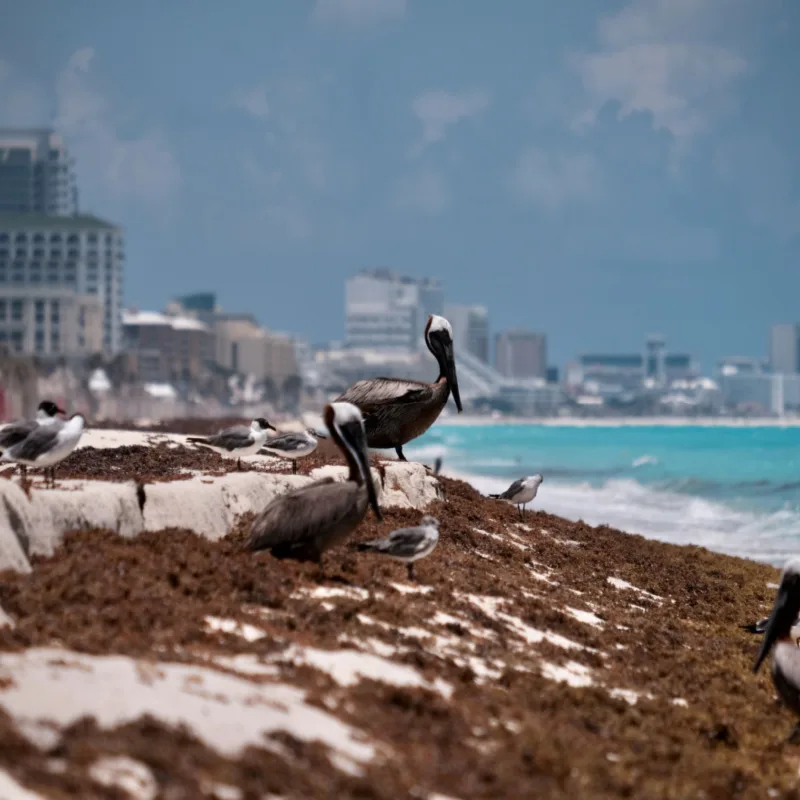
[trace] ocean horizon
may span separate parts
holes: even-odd
[[[531,507],[596,526],[603,524],[665,542],[700,545],[716,551],[778,565],[800,552],[800,428],[792,424],[781,425],[770,419],[766,424],[631,424],[617,420],[599,424],[553,424],[468,420],[449,418],[404,448],[407,458],[430,463],[441,456],[444,474],[464,479],[483,493],[503,491],[516,477],[541,472],[545,479]]]

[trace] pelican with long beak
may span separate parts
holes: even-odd
[[[443,317],[431,314],[425,328],[425,342],[439,364],[439,376],[434,383],[381,377],[359,381],[337,398],[337,402],[347,402],[356,405],[364,415],[367,443],[370,448],[382,449],[395,448],[399,460],[406,461],[402,449],[404,445],[426,432],[436,420],[445,406],[451,393],[459,413],[463,411],[458,386],[453,349],[453,334],[451,324]]]
[[[358,408],[349,403],[335,402],[325,407],[323,418],[331,437],[344,455],[350,468],[347,481],[336,481],[330,477],[305,486],[294,492],[274,498],[254,521],[247,546],[251,551],[270,550],[275,557],[320,562],[324,552],[342,542],[361,523],[370,505],[378,520],[382,518],[370,469],[362,415]]]
[[[778,694],[786,706],[800,717],[800,650],[792,637],[792,630],[800,611],[800,559],[795,558],[787,563],[784,569],[774,605],[764,635],[764,639],[753,668],[754,673],[758,671],[762,663],[773,648],[772,679]],[[790,736],[791,741],[798,741],[800,737],[800,725],[797,725]]]

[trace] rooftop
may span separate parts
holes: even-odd
[[[207,326],[202,322],[191,317],[166,315],[159,312],[130,310],[123,310],[122,315],[122,325],[127,326],[168,326],[176,330],[208,330]]]
[[[84,229],[88,228],[112,230],[120,230],[119,226],[94,216],[85,214],[66,216],[47,215],[36,213],[14,212],[0,212],[0,229],[7,230],[12,229],[16,230],[27,229]]]

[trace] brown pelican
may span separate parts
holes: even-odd
[[[800,611],[800,559],[793,559],[785,566],[773,608],[767,624],[763,642],[752,671],[757,672],[760,666],[773,647],[775,651],[772,666],[772,679],[779,696],[791,711],[800,717],[800,651],[792,637],[792,629]],[[790,737],[792,741],[800,740],[800,724],[793,731]]]
[[[506,500],[517,505],[521,520],[523,517],[523,511],[528,502],[530,502],[536,497],[539,485],[543,482],[543,477],[539,474],[519,479],[511,484],[507,490],[500,494],[490,494],[490,498]]]
[[[362,414],[353,404],[336,402],[325,407],[324,420],[332,438],[344,455],[349,465],[348,479],[343,482],[328,478],[315,482],[289,494],[276,497],[254,521],[247,547],[253,551],[269,549],[275,557],[320,562],[324,552],[344,540],[360,524],[371,504],[377,519],[382,519],[370,470]]]
[[[357,406],[364,415],[368,447],[380,449],[394,448],[400,460],[406,460],[402,450],[403,445],[423,434],[436,421],[452,392],[459,414],[462,410],[454,360],[452,327],[442,316],[430,315],[425,328],[425,342],[439,364],[439,376],[434,383],[381,377],[359,381],[337,398],[337,402],[348,402]]]
[[[265,418],[255,418],[250,426],[240,425],[227,428],[211,437],[187,437],[188,442],[210,448],[224,456],[237,456],[237,468],[241,470],[241,457],[257,453],[264,444],[267,437],[267,429],[276,430]]]

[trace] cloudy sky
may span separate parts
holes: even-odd
[[[444,279],[448,300],[487,304],[494,330],[520,325],[547,332],[554,363],[588,350],[640,350],[645,333],[662,331],[673,349],[690,350],[709,368],[723,354],[764,354],[771,322],[800,321],[800,102],[800,5],[793,0],[366,0],[254,0],[112,3],[101,0],[29,0],[5,16],[0,33],[0,125],[55,124],[77,159],[82,208],[125,225],[128,245],[127,303],[157,309],[178,292],[213,289],[226,309],[251,310],[268,326],[321,341],[343,335],[343,279],[359,267],[380,266]]]

